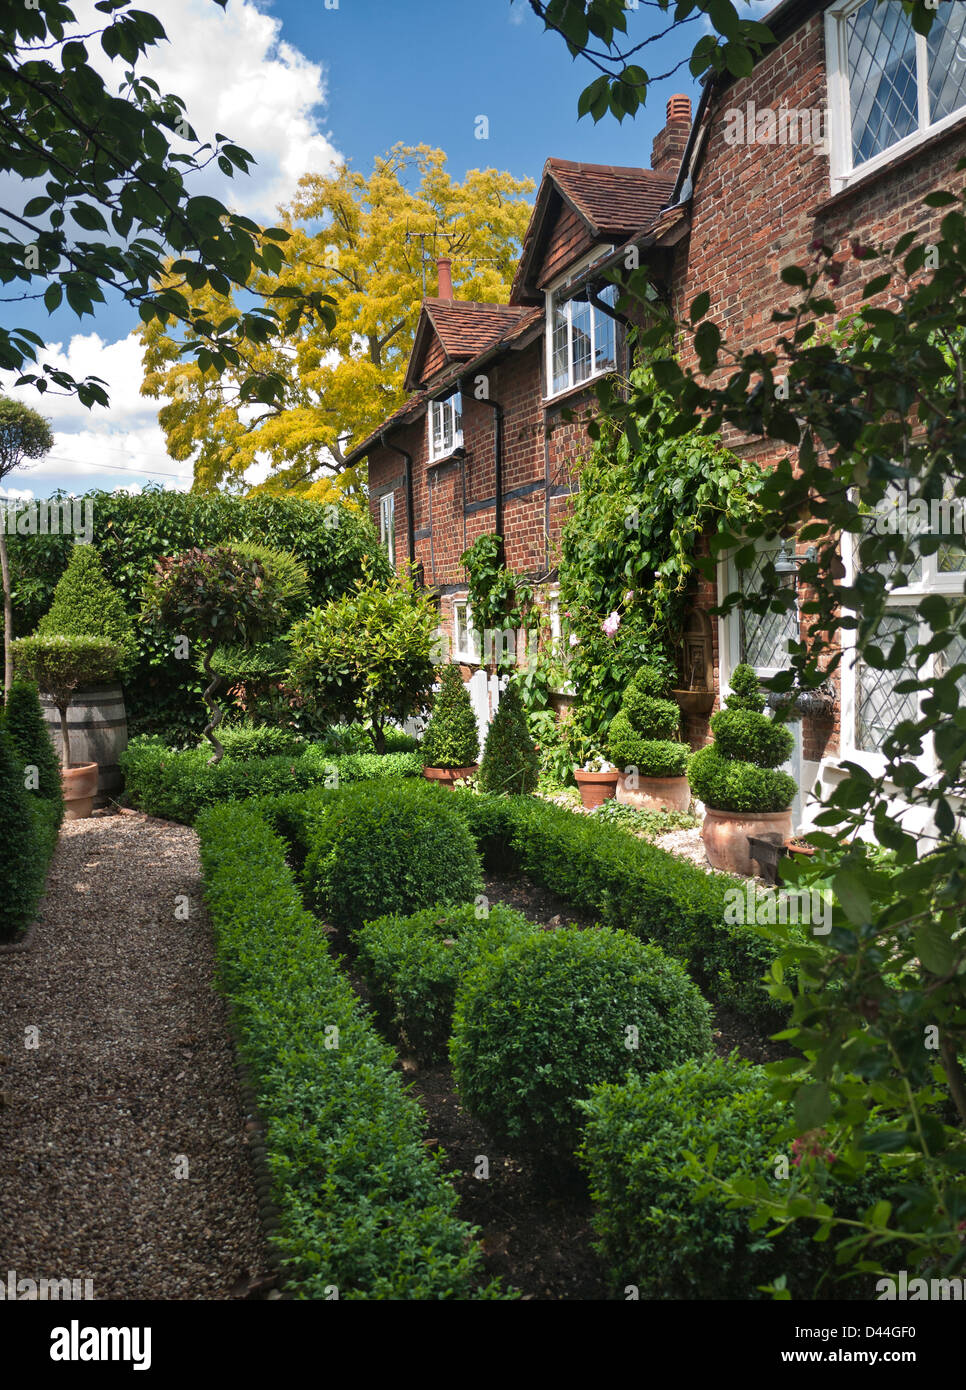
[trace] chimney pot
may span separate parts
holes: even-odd
[[[442,257],[438,259],[438,297],[453,300],[453,291],[450,258]]]
[[[652,148],[651,167],[654,171],[666,176],[671,176],[677,172],[690,132],[692,113],[690,97],[684,94],[675,94],[668,100],[666,110],[666,125],[655,137]]]
[[[691,97],[683,94],[675,94],[668,99],[666,110],[666,118],[667,122],[679,120],[685,120],[690,124],[692,117]]]

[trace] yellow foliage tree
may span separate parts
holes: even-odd
[[[333,176],[306,175],[280,221],[293,235],[284,245],[286,264],[273,283],[264,276],[255,287],[262,293],[292,287],[322,291],[336,300],[335,329],[306,320],[294,336],[251,345],[243,363],[218,375],[180,356],[181,341],[156,319],[142,327],[145,396],[166,400],[158,415],[172,458],[194,461],[194,490],[237,487],[258,455],[270,459],[270,475],[258,490],[295,490],[326,500],[359,495],[361,478],[343,465],[347,453],[404,400],[403,380],[423,294],[436,293],[436,256],[450,256],[459,298],[506,303],[529,214],[533,183],[492,169],[468,171],[461,184],[447,174],[443,150],[399,144],[377,160],[368,178],[343,165]],[[240,383],[253,372],[279,372],[289,385],[284,403],[271,407],[239,399]],[[235,302],[204,287],[191,301],[215,325],[239,313]]]

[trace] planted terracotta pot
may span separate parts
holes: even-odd
[[[620,803],[642,809],[662,811],[688,811],[691,801],[690,787],[686,776],[674,777],[649,777],[638,774],[629,776],[621,772],[618,777],[616,800]]]
[[[451,786],[457,781],[473,776],[477,773],[479,765],[474,765],[460,768],[424,767],[423,776],[428,779],[436,781],[443,785]]]
[[[709,864],[714,868],[746,876],[754,876],[758,869],[752,857],[749,837],[769,838],[777,833],[783,842],[792,836],[791,809],[772,813],[744,813],[706,808],[701,834]]]
[[[71,764],[69,768],[61,768],[62,785],[65,804],[65,820],[73,820],[88,818],[92,814],[94,798],[97,792],[99,771],[98,763]]]
[[[583,806],[587,809],[594,809],[606,800],[614,797],[619,775],[616,770],[605,772],[591,772],[575,767],[574,774],[580,793]]]

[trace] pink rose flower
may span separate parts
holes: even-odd
[[[615,610],[603,621],[602,628],[605,634],[611,637],[615,635],[620,625],[621,619],[619,612]]]

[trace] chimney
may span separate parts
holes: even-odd
[[[692,113],[690,96],[676,93],[668,101],[666,111],[666,125],[654,139],[651,158],[651,169],[663,175],[672,176],[677,174],[690,132]]]
[[[442,257],[437,260],[438,270],[438,288],[437,293],[439,298],[453,300],[453,291],[451,271],[451,262],[449,258]]]

